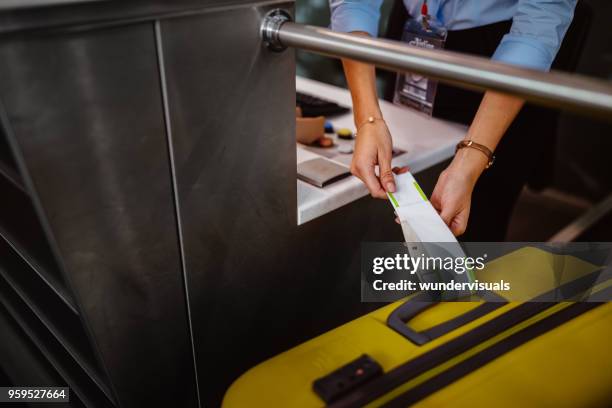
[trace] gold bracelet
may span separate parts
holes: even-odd
[[[379,117],[369,116],[366,121],[358,125],[356,129],[356,136],[359,132],[359,131],[364,125],[371,124],[377,121],[381,121],[386,124],[383,118]]]
[[[488,161],[485,169],[490,168],[493,164],[495,160],[495,157],[492,151],[487,147],[481,144],[475,142],[471,140],[463,140],[457,144],[455,154],[459,150],[463,148],[472,148],[477,150],[481,152],[486,156]]]

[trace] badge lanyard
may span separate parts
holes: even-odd
[[[411,73],[399,74],[396,83],[394,98],[394,103],[404,106],[410,107],[429,115],[433,113],[434,102],[437,89],[437,81],[430,79],[419,74]],[[402,41],[407,43],[412,46],[429,49],[443,49],[446,41],[447,31],[435,17],[429,14],[429,9],[427,0],[423,0],[421,7],[421,15],[417,18],[410,18],[405,24],[402,37]]]

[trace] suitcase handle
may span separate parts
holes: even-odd
[[[420,293],[404,303],[394,310],[389,316],[387,320],[387,325],[395,331],[416,345],[422,345],[451,331],[481,317],[506,304],[506,301],[498,295],[489,292],[483,297],[486,299],[496,298],[494,302],[485,302],[471,310],[452,319],[420,332],[414,330],[407,325],[411,319],[440,302],[433,302],[428,294],[424,293]]]

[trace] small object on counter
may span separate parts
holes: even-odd
[[[337,130],[337,135],[340,139],[351,140],[353,137],[353,133],[350,129],[344,128],[342,128]]]
[[[315,96],[296,91],[296,105],[301,107],[304,117],[332,116],[344,114],[351,111],[348,107],[342,106],[334,102]]]
[[[350,154],[353,152],[353,148],[352,144],[348,144],[344,143],[338,146],[338,152],[344,154]]]
[[[325,122],[324,131],[326,133],[334,133],[334,128],[331,122],[327,121]]]
[[[300,143],[308,145],[318,142],[318,140],[324,137],[324,129],[325,119],[323,116],[315,117],[302,117],[302,112],[300,108],[296,106],[296,140]]]
[[[333,139],[326,136],[323,136],[316,141],[316,144],[318,144],[318,146],[325,148],[331,147],[335,144],[334,143]]]
[[[297,177],[301,180],[320,188],[351,175],[349,169],[325,158],[316,158],[297,164]]]

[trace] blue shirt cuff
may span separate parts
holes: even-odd
[[[507,34],[502,40],[492,58],[493,60],[522,67],[544,71],[548,71],[550,68],[554,59],[549,50],[546,46],[540,43],[537,39],[511,34]]]
[[[331,25],[332,30],[340,32],[347,32],[361,31],[366,32],[373,37],[378,36],[378,26],[380,15],[380,9],[374,5],[365,5],[361,3],[354,5],[345,3],[334,9],[332,14]]]

